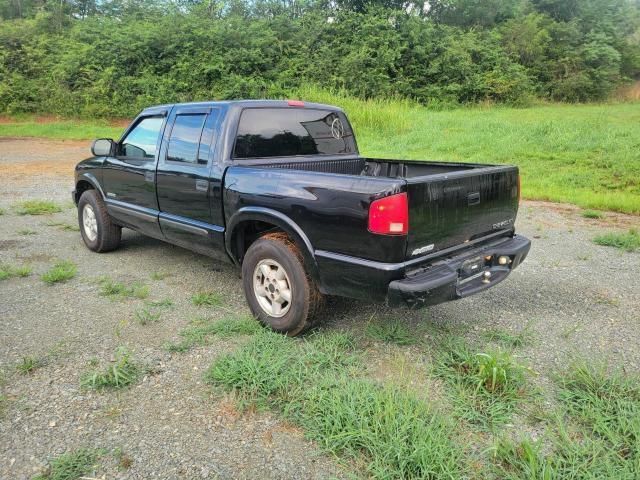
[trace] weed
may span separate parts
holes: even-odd
[[[416,343],[416,339],[405,323],[398,320],[387,320],[389,321],[383,320],[371,322],[367,325],[366,332],[367,335],[372,338],[379,341],[401,345],[411,345]]]
[[[353,341],[349,336],[317,334],[303,341],[296,341],[268,331],[261,331],[251,342],[235,353],[222,357],[213,364],[207,375],[208,382],[236,392],[239,396],[278,409],[288,419],[304,428],[307,436],[319,442],[327,451],[364,461],[372,478],[457,478],[461,476],[460,455],[451,438],[452,425],[411,394],[394,387],[382,387],[370,381],[354,377],[343,366],[354,365]]]
[[[149,287],[139,282],[134,282],[129,285],[121,282],[117,282],[108,278],[104,278],[100,281],[101,287],[100,295],[109,297],[132,298],[145,299],[149,293]]]
[[[5,210],[2,208],[0,208],[0,216],[4,215],[5,214]]]
[[[75,277],[77,271],[77,267],[73,262],[64,260],[66,261],[60,261],[54,264],[54,266],[42,275],[41,278],[44,282],[50,285],[57,283],[63,283]]]
[[[62,210],[59,205],[53,202],[45,200],[29,200],[21,203],[16,206],[16,212],[20,215],[47,215],[55,213],[61,212]]]
[[[6,264],[0,264],[0,280],[4,280],[13,277],[25,277],[30,275],[32,271],[31,267],[27,265],[23,265],[18,267]]]
[[[532,335],[527,325],[525,328],[516,334],[513,334],[501,329],[490,329],[484,332],[482,336],[489,341],[499,343],[508,348],[519,348],[532,342]]]
[[[123,388],[135,382],[143,371],[131,358],[130,354],[126,349],[121,347],[116,351],[115,360],[105,369],[101,371],[97,370],[88,373],[83,376],[81,380],[81,386],[87,388],[93,389],[116,388]]]
[[[155,301],[151,301],[147,302],[147,305],[151,307],[165,308],[169,308],[174,306],[173,301],[170,299],[162,299],[164,300]]]
[[[36,235],[37,233],[36,231],[29,229],[21,229],[17,231],[18,234],[24,236]]]
[[[213,292],[199,292],[201,293],[194,294],[191,298],[192,303],[197,306],[218,306],[222,305],[222,301],[221,297],[217,294]]]
[[[24,375],[32,373],[37,369],[45,365],[44,359],[42,359],[30,356],[25,356],[27,357],[23,357],[22,361],[16,366],[16,370],[20,373]]]
[[[454,340],[446,346],[435,368],[435,373],[445,380],[449,388],[449,394],[456,410],[456,415],[465,420],[482,428],[492,429],[496,426],[507,422],[525,394],[525,368],[517,363],[510,354],[499,350],[485,353],[473,353],[465,343]]]
[[[227,338],[236,335],[253,335],[262,329],[259,323],[254,319],[250,317],[243,317],[241,318],[224,318],[220,320],[214,321],[204,318],[198,318],[192,321],[189,326],[179,333],[182,338],[181,342],[168,344],[166,347],[169,351],[176,352],[183,352],[188,350],[197,345],[208,345],[212,336],[219,336],[223,338]]]
[[[62,222],[58,222],[55,221],[51,222],[47,222],[46,225],[49,226],[56,227],[63,231],[68,231],[79,232],[80,230],[79,226],[75,224],[70,224]]]
[[[120,448],[116,448],[113,453],[113,455],[117,462],[119,470],[126,470],[130,469],[133,464],[133,459],[128,455]]]
[[[597,236],[593,239],[594,243],[603,246],[608,246],[618,248],[629,252],[633,252],[640,249],[640,233],[635,229],[631,229],[626,233],[609,233]]]
[[[51,461],[46,473],[35,476],[32,480],[76,480],[82,478],[91,473],[96,468],[96,464],[102,455],[101,450],[89,449],[81,449],[59,456]]]
[[[593,210],[583,210],[581,214],[582,217],[592,219],[599,219],[604,218],[604,214],[601,212]]]
[[[137,310],[136,310],[134,314],[137,321],[143,326],[152,323],[159,321],[161,315],[160,312],[155,312],[148,308],[142,308]]]
[[[152,280],[157,281],[163,280],[169,276],[170,276],[170,273],[162,272],[155,272],[151,273],[150,277]]]

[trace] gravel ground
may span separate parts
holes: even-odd
[[[85,446],[113,451],[119,448],[132,462],[123,470],[113,454],[105,457],[97,473],[99,478],[141,479],[168,478],[326,478],[347,476],[341,465],[303,437],[303,433],[270,413],[237,411],[232,400],[212,391],[203,381],[203,372],[217,356],[234,350],[244,339],[215,340],[210,346],[195,348],[184,354],[172,354],[163,349],[194,316],[248,314],[237,272],[227,265],[125,230],[121,249],[106,255],[93,254],[83,246],[79,233],[51,223],[76,224],[76,214],[70,202],[71,167],[88,153],[88,142],[0,139],[0,209],[0,262],[32,265],[33,275],[0,282],[0,368],[3,372],[0,412],[0,478],[28,478],[42,470],[50,459],[68,450]],[[323,328],[363,331],[371,317],[401,317],[419,334],[446,326],[470,340],[479,338],[485,330],[499,328],[515,334],[527,326],[532,340],[517,352],[546,380],[545,373],[559,369],[575,356],[607,361],[630,372],[640,372],[640,255],[594,245],[591,240],[598,233],[640,226],[640,218],[610,213],[602,220],[583,219],[576,207],[524,201],[516,228],[534,241],[527,261],[499,286],[474,297],[420,311],[394,310],[345,299],[331,299]],[[125,346],[151,370],[140,383],[121,391],[94,393],[79,388],[79,378],[96,362],[110,361],[119,346]],[[112,300],[99,295],[98,279],[105,275],[122,282],[140,281],[150,287],[149,300],[172,299],[174,307],[163,311],[160,321],[142,326],[136,321],[133,313],[144,305],[143,299]],[[64,212],[48,216],[17,216],[12,208],[16,202],[33,198],[54,200],[65,206]],[[67,283],[48,287],[38,277],[57,259],[72,259],[78,266],[78,275]],[[394,352],[375,345],[368,350],[374,375],[382,380],[395,375],[387,370]],[[189,302],[192,294],[211,289],[225,298],[223,307],[196,307]],[[14,366],[25,356],[43,358],[47,364],[28,375],[19,375]],[[402,350],[421,376],[424,358],[413,348]],[[168,275],[160,281],[151,279],[154,271]],[[35,234],[19,234],[26,228]]]

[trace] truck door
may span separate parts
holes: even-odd
[[[160,159],[157,170],[157,194],[160,212],[159,217],[161,229],[165,238],[171,242],[208,255],[223,257],[224,253],[223,227],[214,223],[211,209],[212,187],[210,176],[214,153],[219,112],[218,108],[185,106],[175,108],[168,120],[167,128],[160,154]]]
[[[129,225],[150,236],[161,237],[158,221],[158,205],[155,186],[155,173],[157,161],[157,152],[161,143],[161,134],[164,128],[166,117],[166,110],[139,116],[117,144],[115,156],[106,158],[103,171],[103,184],[106,204],[110,215],[124,225]]]

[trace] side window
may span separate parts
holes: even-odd
[[[142,119],[128,134],[119,146],[118,156],[133,159],[147,160],[155,158],[157,141],[163,121],[163,117],[148,117]]]
[[[206,117],[206,114],[181,114],[177,115],[170,135],[167,156],[167,161],[203,165],[207,165],[208,155],[199,155],[200,142]]]

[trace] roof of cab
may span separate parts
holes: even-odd
[[[302,102],[298,100],[229,100],[227,101],[214,101],[194,102],[156,105],[145,108],[142,113],[148,113],[160,110],[168,110],[176,106],[200,106],[204,107],[211,106],[222,106],[242,108],[259,107],[286,108],[315,108],[327,110],[343,111],[339,107],[323,104],[306,102]]]

